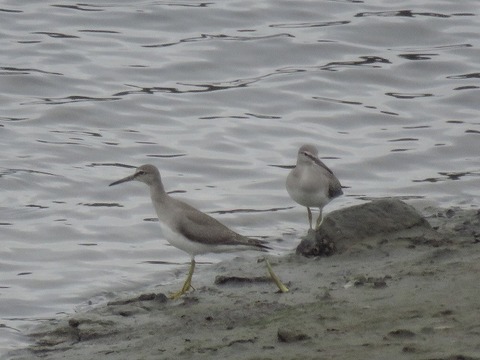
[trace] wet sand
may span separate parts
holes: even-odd
[[[231,261],[196,268],[193,282],[196,289],[175,302],[164,295],[180,288],[184,273],[176,283],[161,287],[157,291],[115,300],[88,311],[50,321],[32,330],[33,346],[10,353],[10,359],[227,359],[436,359],[463,360],[480,359],[480,211],[476,210],[421,208],[422,215],[410,206],[398,200],[383,200],[332,212],[327,216],[319,233],[309,232],[299,249],[305,254],[291,254],[280,258],[270,257],[270,262],[279,276],[290,288],[290,293],[280,293],[266,275],[265,264],[261,259],[237,257]],[[321,256],[327,248],[330,256]]]

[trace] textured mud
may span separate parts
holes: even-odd
[[[171,301],[164,294],[177,288],[181,282],[151,292],[113,301],[86,312],[47,322],[32,330],[30,335],[34,343],[31,347],[9,354],[12,359],[221,359],[229,358],[246,359],[426,359],[464,360],[480,359],[480,309],[478,280],[480,275],[480,214],[478,210],[422,208],[422,215],[409,205],[397,200],[382,200],[333,212],[327,216],[320,232],[307,234],[296,254],[269,259],[276,272],[290,288],[290,293],[280,294],[265,275],[265,265],[261,259],[255,261],[238,257],[231,261],[198,268],[195,277],[196,290],[179,300]]]

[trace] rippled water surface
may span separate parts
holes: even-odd
[[[152,163],[160,168],[166,188],[245,235],[265,237],[272,240],[277,254],[291,250],[308,227],[305,209],[293,203],[283,185],[301,143],[316,143],[325,162],[333,169],[345,187],[345,196],[328,205],[326,212],[372,198],[394,196],[408,200],[423,199],[441,206],[478,207],[480,190],[479,39],[478,1],[272,1],[113,1],[96,2],[7,0],[0,3],[0,238],[0,353],[23,343],[22,333],[31,325],[62,312],[71,312],[109,297],[111,293],[168,283],[185,272],[189,256],[168,245],[162,237],[145,185],[131,182],[109,189],[108,183],[130,174],[139,164]],[[210,262],[233,255],[200,256],[199,261]]]

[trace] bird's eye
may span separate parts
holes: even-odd
[[[137,175],[145,175],[145,171],[141,170],[137,172]]]
[[[314,158],[314,155],[313,155],[309,152],[308,151],[304,151],[302,154],[306,157],[310,159]]]

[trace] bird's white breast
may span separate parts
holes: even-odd
[[[330,200],[328,196],[328,179],[317,169],[311,166],[307,166],[300,169],[296,168],[291,171],[287,178],[286,185],[287,191],[293,200],[301,205],[308,207],[324,207]]]

